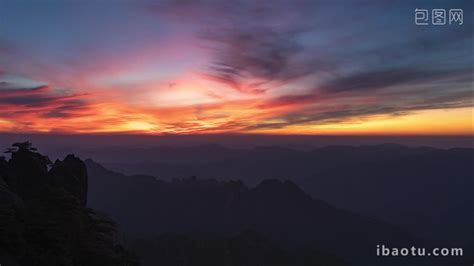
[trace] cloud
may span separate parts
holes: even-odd
[[[3,117],[9,116],[11,118],[19,117],[26,115],[38,115],[44,117],[56,118],[63,117],[68,117],[76,115],[80,115],[77,111],[85,110],[89,108],[89,103],[85,98],[86,94],[75,94],[57,90],[53,90],[50,86],[45,85],[33,87],[23,87],[20,81],[19,83],[4,81],[0,81],[0,106],[4,111],[0,116]]]
[[[261,94],[275,86],[279,86],[299,78],[331,68],[329,63],[314,53],[308,58],[306,48],[297,39],[312,29],[306,21],[299,17],[304,6],[296,4],[291,8],[287,7],[285,2],[268,3],[251,1],[235,1],[231,2],[213,1],[171,1],[156,5],[147,6],[147,10],[162,16],[179,17],[198,28],[196,36],[203,42],[202,46],[206,47],[211,51],[212,57],[207,68],[203,70],[205,77],[241,92],[252,94]],[[312,3],[305,2],[306,6]]]
[[[400,115],[422,110],[459,108],[472,106],[473,61],[472,56],[472,25],[454,28],[427,27],[423,28],[414,25],[412,19],[406,21],[399,13],[415,9],[412,3],[392,4],[377,2],[348,3],[305,1],[276,1],[269,4],[252,1],[240,1],[226,2],[207,0],[203,1],[172,1],[147,7],[149,12],[174,18],[184,18],[184,22],[198,28],[197,36],[211,53],[209,63],[203,71],[205,77],[226,86],[260,99],[253,107],[269,115],[248,125],[239,124],[249,130],[260,128],[282,128],[296,124],[324,123],[372,115]],[[347,12],[359,4],[365,7],[353,12]],[[387,16],[373,16],[382,12]]]
[[[0,118],[11,117],[10,121],[21,120],[61,121],[69,127],[58,125],[54,128],[72,128],[76,126],[89,131],[94,127],[123,130],[151,128],[165,132],[186,132],[243,131],[264,128],[283,128],[294,125],[321,124],[374,115],[399,115],[429,109],[446,109],[472,106],[473,61],[472,54],[472,23],[466,23],[461,27],[417,27],[413,22],[414,3],[407,2],[394,4],[380,1],[362,1],[358,2],[286,0],[268,1],[237,0],[233,1],[197,0],[193,1],[161,1],[129,12],[141,11],[140,19],[129,25],[138,33],[130,35],[130,29],[124,31],[123,39],[134,38],[134,45],[127,43],[117,46],[97,37],[96,33],[84,36],[94,44],[101,43],[100,49],[84,48],[45,53],[30,49],[13,54],[15,47],[29,47],[0,40],[0,56],[0,69],[13,73],[26,73],[46,82],[24,82],[20,79],[1,80],[5,73],[0,70]],[[63,47],[68,42],[60,37],[51,39],[52,47]],[[96,125],[72,123],[77,117],[96,121]],[[110,22],[124,20],[110,12]],[[459,6],[468,10],[465,0]],[[59,91],[58,87],[71,88]],[[150,23],[152,15],[156,24]],[[92,92],[91,95],[78,92]]]
[[[268,129],[282,129],[289,126],[298,125],[322,125],[330,123],[343,123],[352,119],[381,115],[395,116],[406,115],[417,111],[441,109],[450,109],[472,107],[472,91],[469,89],[462,89],[455,92],[448,93],[445,95],[437,94],[412,97],[410,95],[402,100],[396,100],[397,97],[403,97],[403,95],[396,94],[385,97],[374,95],[374,100],[367,100],[366,97],[348,96],[344,98],[311,94],[292,97],[287,96],[278,98],[266,103],[262,108],[270,109],[290,105],[301,107],[282,115],[273,116],[267,120],[273,122],[262,121],[248,126],[245,130]]]
[[[13,95],[19,94],[38,93],[46,91],[50,89],[48,86],[44,85],[32,87],[22,88],[15,84],[9,82],[4,81],[0,82],[0,96]]]
[[[237,27],[218,31],[208,32],[200,36],[215,43],[215,57],[209,68],[208,77],[242,91],[257,89],[270,82],[285,82],[305,75],[314,71],[314,67],[310,69],[306,66],[299,66],[295,58],[305,50],[294,40],[292,36],[298,33],[291,32],[279,31],[275,29],[263,27],[259,28],[245,28]]]
[[[471,72],[469,69],[419,69],[409,67],[405,68],[382,69],[378,68],[373,70],[366,70],[365,72],[351,73],[351,74],[333,79],[322,85],[322,90],[328,93],[349,92],[357,93],[364,92],[372,92],[378,90],[390,88],[394,86],[404,85],[427,84],[431,84],[444,79],[459,78],[463,79],[470,76]]]
[[[82,111],[89,110],[89,106],[86,101],[79,99],[66,99],[68,100],[63,100],[59,105],[46,112],[42,115],[43,117],[56,118],[62,118],[69,117],[78,116],[78,111]]]

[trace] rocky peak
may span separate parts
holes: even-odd
[[[57,160],[53,165],[48,157],[41,154],[34,148],[30,142],[20,142],[12,144],[12,147],[7,149],[5,153],[11,154],[11,158],[7,161],[0,158],[0,175],[8,185],[10,189],[16,193],[21,197],[29,197],[38,193],[42,187],[51,186],[62,188],[77,198],[84,206],[87,201],[88,178],[86,167],[83,161],[71,154],[67,156],[64,160]],[[52,168],[48,171],[48,167]]]
[[[86,167],[83,161],[74,155],[70,154],[65,157],[64,161],[56,160],[49,172],[50,184],[57,187],[61,187],[79,199],[82,204],[86,206],[87,200],[88,178]]]

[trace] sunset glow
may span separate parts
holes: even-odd
[[[413,7],[408,3],[390,11],[374,4],[367,12],[381,9],[390,13],[384,18],[358,15],[357,26],[351,25],[351,17],[333,23],[327,9],[332,9],[333,15],[345,8],[338,4],[302,8],[286,9],[284,4],[240,5],[230,6],[211,1],[165,2],[161,4],[122,2],[109,6],[105,3],[83,4],[38,3],[38,6],[9,3],[0,4],[1,27],[0,31],[0,132],[103,133],[184,134],[231,133],[369,135],[469,135],[473,134],[472,75],[472,23],[465,23],[462,27],[420,28],[412,23]],[[407,12],[406,21],[392,20],[390,14]],[[257,10],[266,10],[266,16],[255,17]],[[101,10],[108,10],[107,14],[100,14]]]

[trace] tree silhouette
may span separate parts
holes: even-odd
[[[26,142],[17,142],[12,144],[12,147],[6,149],[5,153],[15,153],[19,151],[25,151],[36,152],[38,148],[32,147],[32,143],[28,141],[24,141]]]
[[[15,154],[23,152],[24,153],[30,153],[35,154],[35,155],[40,161],[48,166],[52,164],[52,163],[48,156],[43,155],[39,153],[37,148],[33,147],[31,142],[30,141],[27,141],[23,142],[17,142],[12,144],[12,147],[7,148],[4,153],[11,154],[13,158]]]

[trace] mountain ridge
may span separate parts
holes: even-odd
[[[127,176],[110,171],[102,172],[105,168],[92,164],[93,160],[85,160],[91,177],[90,188],[91,198],[90,203],[93,207],[109,213],[115,219],[124,226],[125,232],[138,235],[153,233],[157,235],[166,232],[184,233],[201,232],[227,234],[234,234],[247,229],[254,230],[270,236],[279,244],[288,246],[311,245],[325,252],[338,252],[353,259],[357,257],[367,257],[378,242],[390,241],[395,245],[412,243],[412,238],[406,233],[393,226],[343,210],[335,209],[325,202],[311,198],[292,181],[266,180],[251,189],[237,181],[200,180],[196,178],[180,179],[165,181],[139,176]],[[109,198],[101,200],[100,195],[107,188]],[[121,198],[127,193],[127,201]]]

